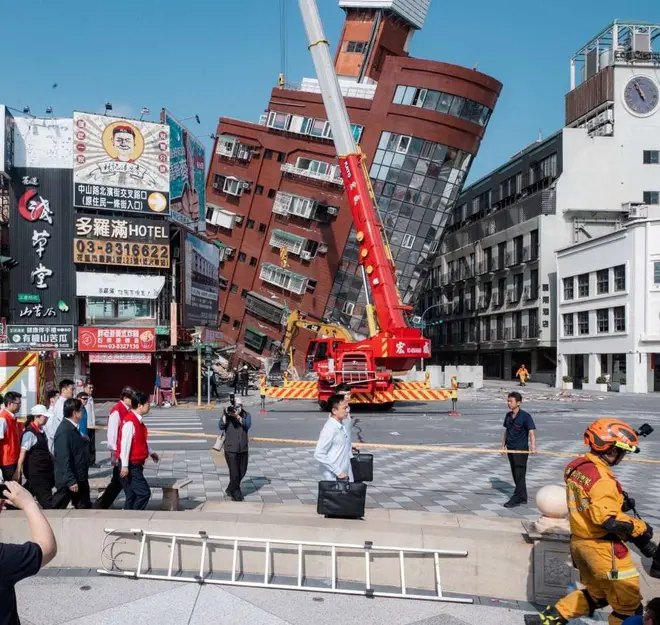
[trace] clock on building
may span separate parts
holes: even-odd
[[[660,96],[657,83],[647,76],[634,76],[626,85],[624,91],[624,100],[627,107],[633,114],[644,116],[649,115],[655,111],[658,106]]]

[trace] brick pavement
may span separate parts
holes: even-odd
[[[529,505],[509,510],[502,507],[514,489],[507,460],[498,454],[488,455],[462,453],[379,450],[374,452],[375,460],[374,482],[369,484],[367,508],[388,508],[528,519],[535,519],[539,514],[533,503],[536,492],[545,484],[562,484],[562,472],[568,458],[538,456],[530,458],[528,474]],[[250,461],[243,489],[246,501],[293,504],[314,504],[316,500],[318,470],[311,447],[277,447],[252,444],[250,452]],[[165,451],[157,468],[149,463],[144,474],[155,476],[187,475],[194,482],[184,490],[182,505],[187,508],[194,507],[207,500],[223,500],[228,478],[226,465],[216,466],[210,450]],[[655,466],[625,463],[615,470],[627,491],[638,500],[638,512],[653,525],[660,526],[660,480]],[[551,441],[542,445],[546,451],[567,451],[578,455],[584,452],[584,446],[578,442]],[[660,443],[644,442],[648,457],[659,457]],[[158,507],[159,495],[155,494],[150,506]],[[95,474],[110,474],[106,466]]]

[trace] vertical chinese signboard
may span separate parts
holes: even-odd
[[[206,228],[206,204],[205,149],[202,143],[182,124],[173,117],[167,110],[163,109],[161,113],[161,122],[167,124],[170,130],[170,219],[174,221],[190,227],[198,232],[203,232]]]
[[[81,208],[167,215],[169,211],[170,150],[169,126],[160,124],[84,113],[74,112],[73,123],[74,206]]]
[[[53,169],[30,167],[14,167],[10,191],[10,248],[19,265],[9,272],[10,282],[10,298],[9,315],[12,323],[43,325],[75,325],[75,273],[72,254],[73,224],[71,177],[71,169]]]

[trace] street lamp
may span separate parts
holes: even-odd
[[[427,307],[420,316],[422,336],[424,336],[425,324],[424,318],[429,311],[435,308],[442,306],[442,304],[438,303]],[[421,370],[424,371],[424,358],[422,355],[421,360]]]

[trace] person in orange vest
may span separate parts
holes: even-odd
[[[520,367],[516,373],[516,376],[519,377],[520,381],[520,386],[526,386],[527,381],[530,376],[528,371],[524,363],[520,366]]]
[[[260,377],[259,387],[260,391],[261,406],[261,410],[264,411],[266,410],[266,395],[267,377],[265,374],[261,374]]]
[[[458,388],[457,376],[452,376],[451,381],[451,392],[452,408],[452,412],[457,413]]]
[[[4,407],[0,412],[0,471],[3,481],[15,481],[19,483],[21,478],[20,472],[17,467],[20,454],[20,440],[22,433],[22,426],[17,420],[17,416],[21,406],[22,396],[19,392],[10,391],[4,395]]]
[[[150,447],[148,441],[148,430],[142,419],[150,412],[149,396],[143,392],[137,391],[132,395],[131,402],[132,409],[125,415],[117,439],[117,457],[120,467],[120,477],[125,495],[125,510],[145,510],[151,496],[151,490],[143,474],[145,461],[150,457],[154,463],[159,463],[159,456]]]

